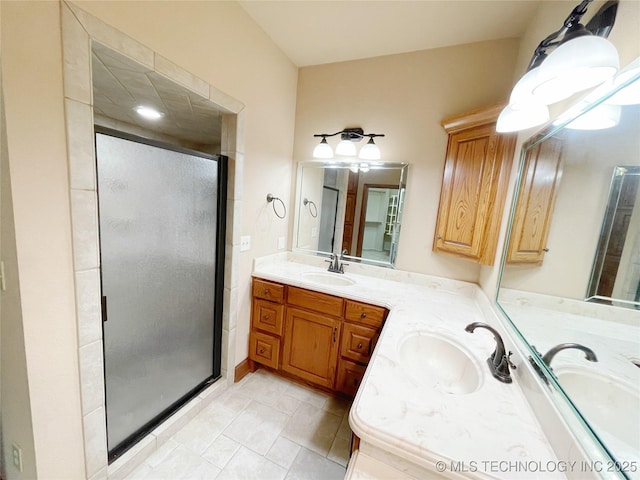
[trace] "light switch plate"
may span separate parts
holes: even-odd
[[[278,250],[282,250],[286,248],[286,238],[285,236],[281,236],[279,237],[278,238],[278,242],[277,246]]]

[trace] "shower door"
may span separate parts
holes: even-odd
[[[221,334],[226,168],[226,159],[164,146],[114,131],[97,129],[96,139],[103,317],[108,456],[113,460],[194,395],[220,375]]]

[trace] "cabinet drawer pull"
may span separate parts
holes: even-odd
[[[357,346],[358,349],[362,349],[363,345],[362,343],[359,343]]]
[[[367,316],[365,312],[363,312],[360,316],[360,318],[364,319]]]
[[[333,332],[333,342],[336,343],[336,337],[337,331],[337,327],[334,327]]]

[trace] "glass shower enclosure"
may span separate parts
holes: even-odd
[[[226,196],[226,158],[189,151],[106,129],[96,128],[96,139],[106,403],[109,460],[115,459],[183,404],[220,376]]]

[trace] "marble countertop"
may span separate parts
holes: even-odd
[[[453,464],[466,469],[464,478],[536,478],[521,470],[558,466],[558,461],[517,383],[505,384],[493,379],[485,361],[496,346],[493,337],[488,331],[479,329],[472,335],[464,331],[465,326],[472,322],[485,322],[501,330],[494,319],[487,319],[484,314],[488,301],[477,285],[453,280],[354,264],[347,267],[345,276],[355,281],[354,285],[342,286],[317,283],[306,280],[304,273],[327,271],[322,258],[287,253],[256,259],[253,276],[386,307],[390,312],[352,407],[350,415],[351,428],[362,440],[429,471],[450,474],[457,479],[461,476],[450,471]],[[450,341],[459,346],[471,357],[480,376],[479,387],[471,393],[453,394],[423,384],[403,368],[398,346],[413,332],[424,332]],[[544,478],[566,478],[563,473],[547,471]],[[424,362],[428,364],[430,352],[424,351]]]

